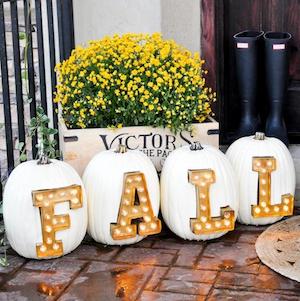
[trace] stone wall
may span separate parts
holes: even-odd
[[[116,1],[106,0],[73,0],[74,10],[74,16],[75,36],[76,44],[85,44],[88,40],[100,39],[106,35],[111,35],[116,33],[137,32],[148,33],[161,32],[165,38],[170,38],[183,45],[192,51],[200,51],[200,0],[189,0],[185,1],[179,0],[120,0]]]

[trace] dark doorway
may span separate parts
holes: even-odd
[[[240,116],[239,103],[236,85],[236,77],[234,65],[234,51],[232,37],[235,33],[246,29],[253,30],[276,31],[288,31],[293,35],[293,39],[291,43],[291,52],[289,76],[289,80],[288,97],[285,110],[285,118],[291,143],[300,143],[300,55],[299,51],[300,43],[300,21],[299,17],[300,9],[300,0],[207,0],[202,0],[202,56],[207,62],[206,66],[209,70],[210,74],[207,81],[216,88],[218,95],[218,102],[215,109],[216,115],[216,119],[220,122],[221,134],[221,144],[227,144],[232,142],[232,136],[237,128]],[[261,101],[266,102],[265,96]]]

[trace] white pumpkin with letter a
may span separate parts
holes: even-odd
[[[85,194],[81,179],[74,169],[66,163],[58,160],[52,160],[45,164],[38,164],[38,160],[33,160],[22,163],[15,168],[9,177],[4,190],[3,207],[3,213],[5,226],[8,239],[12,248],[20,255],[28,258],[43,259],[58,257],[73,251],[81,242],[85,235],[87,226],[87,207]],[[35,205],[34,201],[34,195],[37,195],[39,200]],[[55,228],[61,228],[61,231]],[[54,203],[57,199],[58,203]],[[56,229],[54,234],[53,229]],[[45,196],[44,200],[41,199]]]
[[[242,224],[263,225],[273,223],[279,220],[286,215],[291,215],[293,210],[293,198],[295,190],[295,170],[292,158],[288,149],[279,139],[267,137],[262,133],[256,133],[255,136],[243,137],[234,142],[229,148],[226,153],[233,166],[239,181],[240,202],[238,219]],[[265,167],[260,164],[268,164]]]
[[[88,233],[98,242],[111,245],[122,245],[135,243],[143,239],[147,235],[147,231],[158,233],[160,232],[161,224],[157,217],[160,203],[159,186],[159,182],[156,170],[150,159],[146,155],[139,151],[127,151],[126,147],[121,145],[118,150],[110,150],[101,152],[94,157],[87,166],[83,176],[83,181],[87,192],[89,221],[88,224]],[[123,227],[127,235],[121,236],[119,229]],[[147,230],[145,223],[149,220],[152,228]],[[138,181],[138,185],[145,184],[143,187],[139,186],[134,187],[136,179]],[[137,225],[131,222],[139,220]],[[145,234],[140,236],[140,231]]]
[[[190,146],[184,146],[173,151],[167,158],[163,167],[161,178],[161,209],[164,220],[170,229],[181,238],[191,240],[205,240],[217,238],[223,235],[233,229],[238,209],[238,199],[237,182],[233,170],[229,161],[223,153],[214,147],[206,145],[202,146],[198,143],[194,143]],[[220,212],[226,209],[225,214]],[[198,183],[193,183],[194,179]],[[196,224],[192,224],[196,219]]]

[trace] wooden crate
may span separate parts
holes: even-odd
[[[74,167],[81,176],[88,163],[95,154],[101,151],[109,149],[115,149],[120,143],[126,145],[128,149],[137,149],[142,151],[150,157],[158,171],[160,171],[166,158],[171,151],[178,147],[195,141],[199,141],[203,144],[209,144],[219,148],[219,123],[212,118],[209,122],[193,124],[192,128],[192,132],[184,131],[176,135],[168,129],[160,128],[155,128],[148,126],[140,126],[126,127],[119,129],[96,128],[84,129],[68,129],[61,118],[59,122],[60,146],[64,160]]]

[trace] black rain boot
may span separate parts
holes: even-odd
[[[291,34],[282,32],[268,32],[264,34],[265,46],[265,67],[266,83],[268,99],[268,116],[266,122],[265,134],[271,137],[275,137],[279,139],[288,146],[289,143],[285,123],[283,117],[283,110],[286,96],[288,80],[288,70],[289,64],[288,51],[288,43],[291,38]]]
[[[258,112],[258,102],[257,100],[260,81],[259,78],[260,74],[259,74],[262,40],[264,32],[260,31],[247,31],[249,30],[234,34],[235,48],[236,70],[239,95],[241,102],[241,118],[239,127],[236,138],[238,138],[255,134],[258,130],[260,125],[260,118]]]

